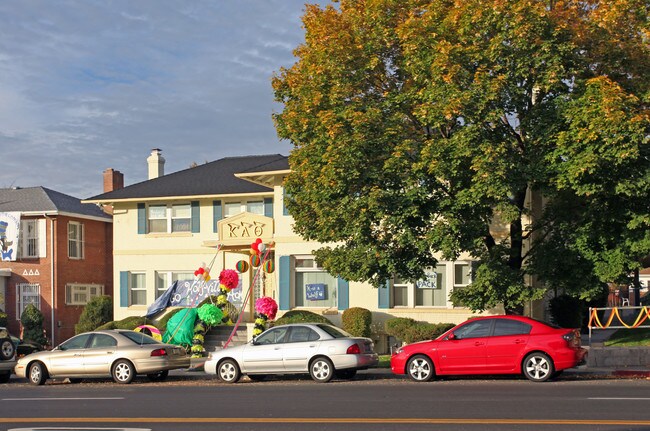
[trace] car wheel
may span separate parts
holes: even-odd
[[[0,374],[0,383],[7,383],[10,381],[10,377],[11,373],[9,372],[4,373]]]
[[[535,382],[542,382],[546,381],[552,377],[554,373],[554,366],[549,356],[543,353],[537,352],[529,354],[524,360],[523,365],[523,374],[528,379]]]
[[[28,376],[30,383],[34,385],[42,385],[46,382],[47,378],[47,371],[44,365],[39,362],[35,362],[30,366]]]
[[[334,368],[332,362],[326,358],[322,357],[316,359],[311,363],[309,368],[310,374],[313,380],[320,383],[324,383],[328,382],[333,378],[334,374]]]
[[[247,375],[250,380],[253,381],[257,382],[265,380],[267,377],[267,375],[259,374],[254,374],[252,375]]]
[[[415,381],[420,382],[425,382],[429,381],[433,378],[435,374],[435,370],[431,359],[425,356],[420,355],[412,358],[408,361],[407,366],[407,373],[410,378]]]
[[[12,358],[14,356],[15,352],[15,347],[13,343],[10,338],[6,338],[1,340],[0,341],[0,359],[4,360],[8,360]]]
[[[135,376],[135,370],[133,366],[130,361],[124,360],[118,360],[113,366],[112,370],[112,374],[113,380],[117,383],[123,384],[127,384],[131,383]]]
[[[156,373],[152,373],[146,375],[151,381],[164,381],[168,376],[169,372],[168,370],[164,370]]]
[[[220,380],[226,383],[236,383],[240,379],[241,375],[240,369],[235,361],[231,359],[227,359],[218,364],[217,374]]]
[[[346,379],[346,380],[354,378],[356,376],[357,370],[355,369],[345,369],[343,370],[336,370],[335,373],[336,377],[340,379]]]

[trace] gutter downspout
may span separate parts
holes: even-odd
[[[55,314],[56,306],[55,302],[56,298],[55,293],[54,266],[55,262],[54,249],[55,240],[54,235],[54,218],[48,218],[48,216],[44,214],[46,220],[50,221],[50,265],[51,294],[51,347],[56,346],[55,341]]]

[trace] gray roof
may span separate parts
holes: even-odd
[[[239,173],[268,172],[289,169],[288,157],[278,154],[265,155],[234,157],[225,158],[131,185],[124,188],[85,199],[89,201],[112,201],[125,199],[150,198],[180,196],[197,196],[252,193],[263,193],[272,191],[272,189],[234,176]]]
[[[0,188],[0,212],[33,212],[56,213],[65,213],[104,218],[111,221],[111,216],[103,212],[100,208],[93,204],[82,204],[80,199],[40,186],[39,187],[17,188]]]

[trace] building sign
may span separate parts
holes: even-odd
[[[325,284],[321,283],[317,283],[313,284],[305,284],[306,294],[306,299],[316,301],[321,300],[325,300]]]
[[[16,261],[17,255],[19,237],[20,223],[20,212],[0,212],[0,260],[5,261]]]
[[[246,212],[220,220],[217,224],[219,239],[223,244],[240,244],[243,242],[253,242],[256,238],[269,239],[273,237],[274,222],[272,218],[262,216]]]
[[[416,281],[416,287],[422,289],[438,289],[438,274],[434,271],[427,270],[425,273],[425,279]]]

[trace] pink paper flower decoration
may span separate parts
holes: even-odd
[[[278,308],[276,301],[269,297],[262,297],[257,299],[255,303],[255,308],[258,313],[263,314],[267,316],[269,320],[274,320],[277,312]]]
[[[234,270],[229,269],[225,269],[220,272],[219,279],[220,284],[224,285],[228,291],[232,290],[232,289],[236,288],[239,282],[239,274]]]

